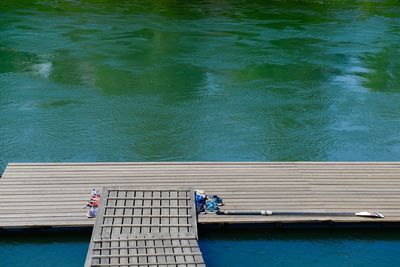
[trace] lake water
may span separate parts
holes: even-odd
[[[36,161],[44,162],[87,161],[325,161],[398,161],[400,156],[400,5],[398,1],[152,1],[62,0],[58,1],[2,0],[0,4],[0,169],[4,169],[7,162]],[[266,234],[262,231],[251,233],[202,234],[201,245],[210,266],[294,266],[395,266],[398,261],[400,237],[396,233],[375,231],[362,233],[342,232],[295,232]],[[62,266],[59,257],[69,257],[68,266],[82,266],[90,234],[67,234],[29,235],[12,233],[0,238],[0,266]]]
[[[255,266],[264,266],[273,267],[292,266],[307,267],[311,266],[326,267],[330,266],[341,267],[392,266],[398,266],[400,262],[399,258],[400,248],[400,233],[395,230],[376,230],[372,231],[364,230],[304,230],[285,229],[275,230],[235,231],[231,230],[217,231],[205,231],[203,228],[200,232],[200,246],[208,267],[227,266],[232,267]],[[84,264],[91,232],[87,231],[65,232],[44,232],[40,233],[28,231],[23,233],[16,233],[0,234],[0,266],[27,267],[80,267]]]

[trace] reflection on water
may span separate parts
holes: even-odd
[[[1,123],[0,158],[2,166],[11,161],[120,161],[189,160],[396,160],[400,151],[399,132],[400,94],[399,79],[400,8],[396,1],[297,2],[275,1],[207,1],[194,3],[167,1],[131,2],[93,1],[22,1],[18,3],[7,2],[0,6],[0,117]]]

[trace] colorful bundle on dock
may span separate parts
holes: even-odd
[[[89,208],[87,215],[88,218],[92,218],[96,217],[97,213],[97,210],[100,204],[100,194],[96,189],[92,189],[91,197],[88,203],[85,208]]]
[[[222,198],[216,195],[209,196],[202,190],[196,190],[195,193],[195,200],[196,210],[197,214],[216,213],[219,209],[219,205],[220,206],[224,205]]]

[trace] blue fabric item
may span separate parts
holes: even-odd
[[[195,199],[196,211],[198,214],[202,213],[215,212],[219,210],[219,206],[224,204],[222,198],[218,197],[217,195],[213,195],[211,198],[206,195],[202,194],[198,194],[196,191]]]
[[[206,203],[206,211],[209,212],[215,212],[219,209],[218,204],[217,202],[216,204],[216,202],[212,200],[208,200]]]
[[[223,204],[223,202],[222,198],[218,197],[217,195],[213,195],[212,198],[213,202],[214,202],[218,204]]]
[[[196,193],[195,197],[195,201],[196,211],[198,214],[204,212],[205,212],[205,210],[204,206],[206,202],[206,200],[204,196],[200,194],[198,194]]]

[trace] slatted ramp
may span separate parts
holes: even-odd
[[[112,266],[185,266],[194,267],[205,266],[203,258],[197,242],[197,225],[193,190],[189,188],[145,188],[123,187],[107,187],[102,190],[101,203],[95,223],[85,266],[89,267]]]

